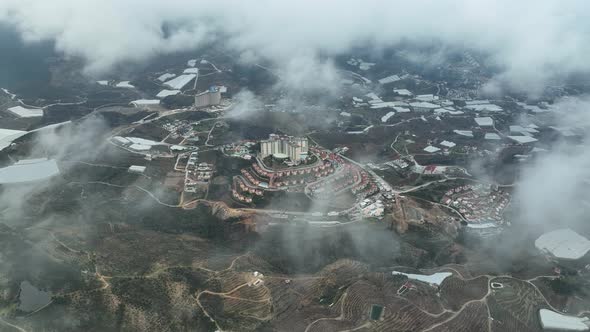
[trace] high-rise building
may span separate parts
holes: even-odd
[[[275,155],[279,154],[288,156],[293,161],[299,161],[307,158],[309,147],[307,138],[287,136],[282,136],[274,134],[271,134],[268,140],[261,141],[261,146],[260,157],[264,158],[270,155]]]
[[[199,108],[211,106],[215,105],[219,105],[221,100],[221,92],[219,88],[215,86],[211,86],[207,91],[200,93],[195,96],[195,107]]]

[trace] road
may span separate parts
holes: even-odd
[[[18,331],[23,332],[29,332],[24,329],[18,326],[12,324],[6,321],[0,317],[0,323],[2,323]]]
[[[212,136],[211,135],[214,130],[217,126],[219,124],[223,124],[223,121],[218,121],[214,123],[208,134],[207,139],[205,143],[205,146],[211,147],[215,145],[209,145],[209,141]]]
[[[540,276],[527,280],[518,279],[508,275],[491,275],[487,274],[475,276],[471,278],[465,278],[460,272],[453,268],[448,266],[441,267],[423,272],[431,273],[444,271],[448,271],[452,272],[454,276],[464,281],[468,281],[483,277],[487,278],[487,293],[481,298],[468,301],[462,304],[460,308],[455,311],[446,309],[439,313],[435,314],[431,313],[420,308],[410,301],[409,299],[402,296],[393,296],[396,298],[407,301],[409,306],[416,306],[422,312],[432,317],[439,317],[447,313],[453,313],[450,317],[442,321],[432,325],[420,331],[427,332],[432,331],[441,326],[451,321],[461,314],[465,308],[474,303],[483,303],[487,309],[488,315],[487,323],[488,327],[488,331],[492,332],[492,322],[494,321],[487,303],[487,298],[491,295],[493,295],[495,290],[491,288],[491,283],[500,278],[508,278],[520,281],[526,283],[534,289],[535,294],[539,296],[551,310],[559,313],[561,311],[551,305],[541,292],[531,281],[541,278],[555,278],[555,276]],[[344,307],[348,290],[346,290],[341,298],[340,315],[336,317],[324,317],[316,319],[307,326],[305,330],[307,332],[318,322],[328,320],[341,320],[345,319]],[[354,331],[363,327],[372,326],[367,322],[359,322],[359,325],[354,328],[346,331]],[[578,317],[586,312],[582,311],[577,314]],[[456,266],[464,267],[462,264]],[[390,268],[394,270],[396,267]]]
[[[176,208],[181,207],[183,207],[179,204],[173,205],[162,202],[160,199],[151,192],[146,189],[136,185],[125,186],[112,184],[107,182],[97,181],[80,182],[74,181],[69,184],[78,185],[97,184],[109,186],[119,188],[132,188],[136,189],[145,193],[149,196],[159,204],[168,207]]]

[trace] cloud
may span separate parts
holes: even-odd
[[[50,158],[58,161],[61,174],[66,174],[74,164],[63,161],[93,161],[107,143],[102,136],[107,132],[108,127],[105,121],[97,117],[88,117],[79,123],[66,125],[60,127],[43,130],[39,132],[32,138],[33,148],[24,156],[19,157],[19,159]],[[28,207],[37,195],[44,195],[64,183],[59,175],[50,180],[13,186],[1,186],[0,191],[0,220],[7,222],[12,221],[21,222],[27,214],[32,214],[40,207],[36,204],[34,208]]]
[[[502,0],[448,0],[411,2],[395,0],[258,1],[221,0],[215,1],[173,0],[84,0],[4,0],[0,5],[0,20],[14,25],[27,41],[56,40],[56,49],[68,55],[81,56],[87,60],[87,72],[94,73],[105,71],[120,63],[144,61],[157,55],[192,49],[219,36],[220,45],[247,54],[249,59],[268,59],[281,68],[292,72],[292,67],[310,62],[329,67],[331,63],[319,61],[321,55],[331,56],[344,53],[359,45],[371,45],[379,48],[393,46],[402,41],[425,43],[435,41],[454,46],[476,49],[490,55],[491,62],[502,69],[496,80],[511,87],[537,91],[550,81],[577,72],[590,70],[586,56],[590,50],[590,3],[584,0],[562,2],[529,0],[516,1]],[[323,70],[319,70],[319,77],[331,77]],[[296,75],[292,83],[300,84]]]
[[[590,192],[586,189],[590,183],[590,147],[585,136],[580,144],[574,144],[564,141],[557,142],[550,152],[542,155],[531,164],[523,168],[522,175],[515,192],[515,200],[517,204],[519,221],[532,225],[541,225],[547,227],[571,226],[582,225],[584,218],[584,214],[590,205]],[[571,128],[587,134],[590,129],[590,115],[588,111],[590,107],[590,95],[578,98],[565,98],[557,102],[554,106],[556,110],[557,127]]]
[[[255,94],[248,90],[242,90],[233,97],[234,101],[234,105],[228,112],[228,117],[238,119],[242,119],[246,118],[259,111],[264,109],[264,105],[255,95]]]

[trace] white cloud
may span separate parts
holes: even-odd
[[[585,136],[579,145],[565,142],[558,143],[551,152],[540,156],[535,162],[522,170],[522,176],[515,191],[515,197],[520,215],[518,215],[519,221],[535,225],[543,225],[554,228],[565,225],[580,225],[584,220],[584,215],[590,206],[590,193],[587,189],[590,184],[590,147]],[[577,129],[586,134],[590,128],[590,96],[578,98],[566,98],[561,100],[554,105],[556,112],[557,126]]]
[[[574,72],[590,70],[590,63],[585,59],[590,52],[589,36],[590,32],[590,3],[584,0],[574,0],[565,2],[529,0],[514,1],[504,0],[448,0],[428,1],[370,0],[281,1],[275,0],[246,1],[230,0],[207,1],[195,0],[3,0],[0,4],[0,21],[6,21],[17,26],[26,40],[56,39],[59,50],[69,54],[82,56],[88,60],[88,70],[92,72],[103,71],[122,61],[142,61],[160,53],[193,48],[215,35],[224,35],[223,44],[233,49],[268,58],[285,69],[297,58],[316,60],[318,54],[334,55],[366,42],[380,47],[393,45],[402,40],[421,42],[439,40],[446,44],[472,47],[490,53],[494,61],[505,70],[497,79],[516,87],[536,89],[548,80]],[[177,28],[168,36],[160,28],[166,24]]]

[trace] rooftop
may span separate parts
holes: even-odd
[[[175,95],[176,95],[181,92],[179,91],[181,90],[169,90],[165,89],[161,91],[155,96],[158,98],[164,98],[168,96]]]
[[[395,89],[392,91],[397,94],[403,96],[411,96],[413,95],[412,92],[406,89]]]
[[[484,112],[484,111],[491,112],[500,112],[504,110],[499,106],[494,104],[476,104],[474,105],[469,105],[465,106],[465,108],[473,111],[477,111]]]
[[[156,105],[160,104],[160,100],[156,99],[152,100],[144,99],[141,99],[133,101],[130,103],[136,106],[143,105]]]
[[[446,147],[451,148],[456,146],[456,143],[449,141],[444,140],[444,141],[440,143],[441,146],[445,146]]]
[[[382,122],[384,123],[388,121],[394,114],[395,116],[395,112],[391,111],[392,112],[388,112],[385,116],[384,115],[381,119]]]
[[[517,143],[521,144],[525,144],[535,142],[539,140],[529,136],[509,136],[507,137]]]
[[[493,126],[494,122],[492,118],[490,117],[476,117],[474,119],[478,126]]]
[[[393,75],[386,77],[378,80],[378,81],[380,84],[384,84],[393,83],[393,82],[401,80],[401,78],[397,75]]]
[[[15,106],[17,107],[12,107],[7,110],[19,117],[23,118],[42,117],[43,115],[43,110],[41,109],[33,109],[25,108],[21,106]]]
[[[123,88],[134,88],[134,86],[130,84],[130,81],[122,81],[118,83],[117,82],[116,87]]]
[[[158,80],[162,82],[166,82],[165,81],[175,77],[177,75],[170,73],[165,73],[158,77]]]
[[[417,100],[426,102],[431,101],[438,100],[439,98],[438,96],[431,94],[421,94],[423,95],[418,95],[414,98]]]
[[[547,252],[557,258],[574,260],[582,258],[590,249],[590,241],[569,228],[565,228],[549,232],[542,235],[535,241],[535,245],[540,251]]]
[[[172,89],[176,90],[180,90],[183,88],[194,79],[196,78],[196,74],[185,74],[179,76],[164,83],[167,86]]]
[[[411,106],[415,108],[422,108],[435,109],[440,107],[441,106],[432,103],[426,102],[413,102],[415,103],[410,103],[410,107]]]
[[[473,132],[470,130],[454,130],[453,132],[459,135],[469,137],[473,137]]]
[[[412,279],[432,284],[439,285],[448,277],[452,276],[452,272],[443,272],[435,273],[431,275],[413,274],[406,273],[394,271],[391,273],[394,275],[403,275],[409,278],[410,279]]]
[[[6,129],[0,129],[0,150],[2,150],[12,144],[13,141],[27,134],[29,132],[25,131]]]
[[[569,316],[546,309],[541,309],[539,313],[541,321],[542,327],[547,330],[554,330],[577,331],[588,331],[590,328],[590,319],[586,317],[581,317]]]
[[[440,149],[436,147],[432,146],[426,146],[428,147],[424,148],[424,151],[431,153],[434,153],[440,151]]]
[[[183,71],[184,74],[197,74],[199,73],[199,69],[197,68],[188,68]]]
[[[47,179],[55,175],[59,174],[59,169],[55,160],[52,160],[44,158],[34,159],[22,160],[10,166],[6,167],[0,169],[0,184],[11,184],[31,182],[43,180]]]

